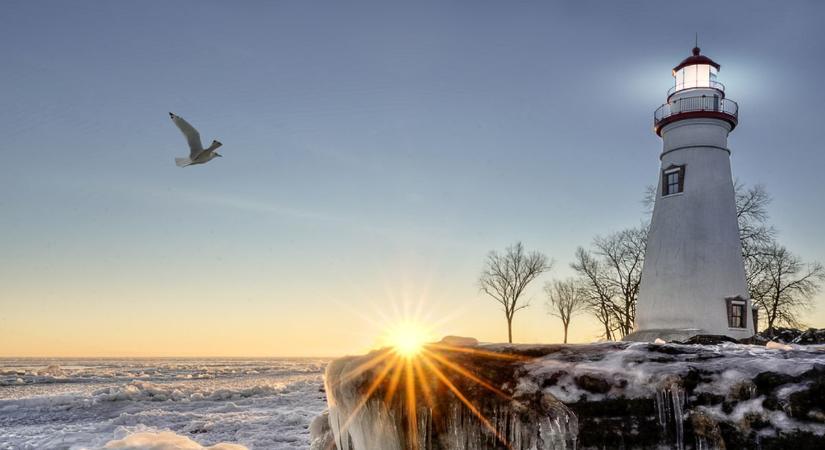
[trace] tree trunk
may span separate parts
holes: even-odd
[[[612,334],[609,325],[609,319],[605,319],[603,323],[605,327],[605,339],[608,340],[612,340]]]
[[[565,344],[567,343],[568,329],[568,323],[564,323],[563,325],[564,331],[564,339],[563,343]]]
[[[508,342],[511,343],[512,343],[512,318],[510,317],[507,318],[508,332]]]

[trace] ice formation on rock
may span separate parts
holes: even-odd
[[[397,373],[387,351],[332,361],[326,373],[330,428],[338,450],[409,449],[563,449],[637,449],[792,448],[796,450],[821,448],[825,437],[825,348],[795,345],[783,350],[740,344],[694,345],[611,342],[585,345],[484,345],[439,350],[440,359],[424,355],[430,363],[414,363],[412,396],[408,390],[403,363]]]
[[[574,449],[578,428],[576,417],[562,403],[528,379],[519,380],[513,373],[518,367],[512,357],[497,358],[490,355],[453,351],[446,346],[431,350],[439,355],[432,358],[425,353],[420,357],[429,360],[425,363],[397,360],[377,351],[364,357],[342,358],[329,364],[326,374],[330,424],[338,450],[466,449],[511,448],[530,450]],[[401,376],[408,366],[415,376]],[[358,368],[370,365],[370,361],[380,361],[365,371]]]

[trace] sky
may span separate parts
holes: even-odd
[[[532,307],[515,315],[515,342],[560,342],[560,321],[547,315],[541,286],[547,281],[568,276],[574,251],[599,236],[642,223],[644,189],[658,180],[660,140],[652,131],[652,115],[672,85],[671,68],[688,55],[698,32],[701,50],[723,66],[718,76],[740,108],[740,123],[729,139],[734,177],[747,184],[763,184],[774,198],[769,210],[781,243],[808,261],[825,261],[823,180],[825,129],[822,125],[825,3],[816,1],[661,2],[525,1],[471,1],[426,2],[336,1],[198,2],[10,1],[0,2],[0,137],[0,356],[332,356],[361,352],[375,345],[388,327],[409,316],[428,324],[433,335],[464,335],[487,341],[506,340],[505,319],[497,304],[479,292],[478,279],[486,253],[519,242],[554,259],[554,268],[534,283],[528,293]],[[184,138],[168,118],[171,110],[198,127],[204,141],[221,140],[223,158],[181,170],[173,158],[189,154]],[[571,325],[571,340],[585,342],[598,338],[599,325],[582,315]],[[804,321],[825,328],[825,295]]]

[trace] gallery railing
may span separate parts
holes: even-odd
[[[684,97],[660,106],[654,113],[654,127],[658,130],[663,124],[663,122],[669,122],[677,117],[674,116],[685,114],[707,112],[712,116],[716,116],[727,120],[736,125],[738,118],[738,104],[734,101],[716,96],[704,96]]]

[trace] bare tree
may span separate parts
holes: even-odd
[[[763,185],[755,185],[749,188],[737,180],[734,185],[736,202],[736,208],[741,240],[743,245],[743,256],[747,256],[747,250],[769,244],[775,236],[776,232],[774,228],[767,225],[768,216],[767,207],[772,200]]]
[[[561,319],[563,325],[564,335],[564,343],[567,343],[568,337],[568,329],[573,315],[587,307],[587,298],[579,280],[573,278],[569,278],[565,280],[557,280],[553,282],[547,282],[544,288],[547,295],[547,300],[546,305],[548,309],[548,313]]]
[[[576,250],[575,259],[571,266],[579,275],[582,283],[582,290],[586,299],[588,311],[600,322],[604,329],[602,337],[612,341],[615,329],[615,322],[613,314],[613,299],[615,294],[609,286],[601,281],[605,278],[603,264],[588,251],[580,247]]]
[[[647,225],[620,231],[605,238],[597,237],[594,242],[596,253],[601,256],[607,268],[608,277],[604,280],[618,295],[614,302],[619,330],[622,338],[633,331],[636,311],[636,304],[639,291],[647,239],[648,227]]]
[[[579,275],[584,285],[584,289],[589,299],[589,309],[604,327],[604,337],[608,339],[621,338],[632,332],[635,320],[636,306],[640,284],[648,229],[647,224],[637,227],[624,230],[605,237],[598,237],[594,240],[592,252],[581,248],[577,249],[575,261],[570,265]]]
[[[654,185],[648,185],[645,189],[641,203],[643,204],[644,212],[648,215],[652,215],[655,204],[655,201],[658,194],[657,187]]]
[[[737,181],[735,185],[737,215],[743,260],[745,265],[746,279],[751,298],[758,293],[758,286],[765,263],[762,259],[769,256],[771,248],[776,245],[775,240],[776,230],[767,224],[768,217],[767,206],[772,200],[762,185],[758,185],[748,188]]]
[[[508,330],[508,342],[512,343],[512,320],[516,312],[529,306],[529,302],[522,302],[522,297],[528,284],[541,274],[549,270],[552,266],[552,262],[543,254],[537,251],[525,252],[522,242],[518,242],[512,246],[508,247],[502,255],[493,250],[488,254],[484,269],[479,279],[480,289],[502,305],[506,317]]]
[[[817,262],[806,264],[798,257],[776,243],[763,247],[757,252],[758,256],[754,259],[759,265],[758,275],[753,281],[751,292],[752,301],[763,313],[763,320],[769,329],[782,325],[798,328],[802,327],[799,314],[811,308],[814,295],[819,291],[820,283],[825,282],[825,268]]]

